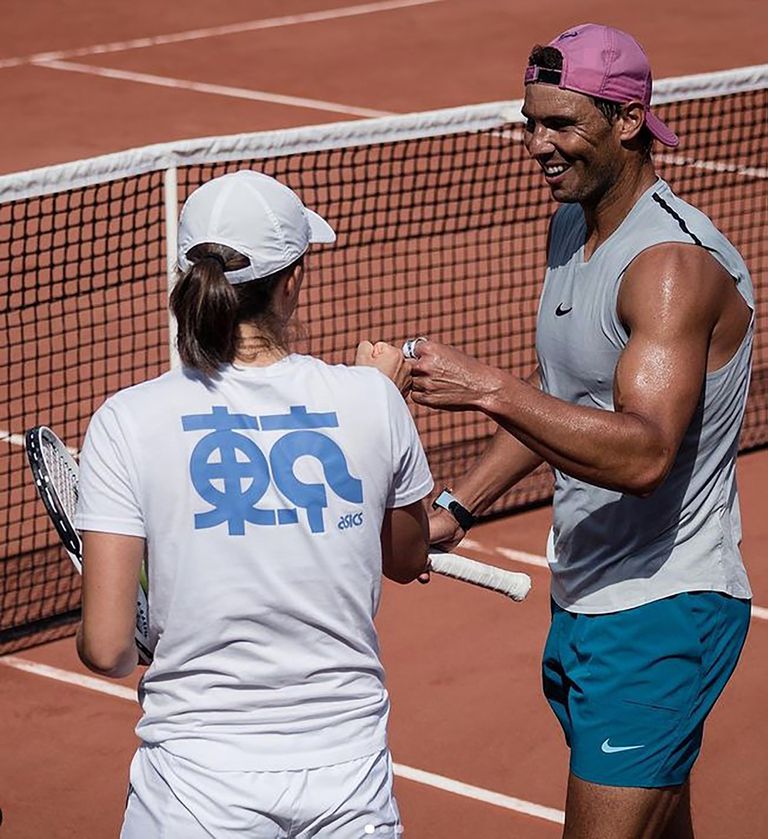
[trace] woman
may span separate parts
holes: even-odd
[[[83,617],[77,640],[80,658],[93,671],[116,678],[130,673],[138,662],[133,639],[135,593],[146,550],[154,659],[140,683],[143,714],[136,730],[142,741],[134,759],[122,837],[326,837],[397,836],[402,831],[392,793],[391,761],[385,744],[388,706],[373,619],[379,601],[381,572],[402,583],[416,578],[426,568],[426,516],[421,502],[433,485],[411,416],[395,384],[371,366],[405,379],[401,353],[385,345],[361,344],[356,367],[334,366],[290,351],[290,322],[299,298],[309,242],[334,242],[335,232],[288,188],[264,174],[244,170],[208,182],[189,196],[180,216],[178,259],[181,275],[171,297],[182,367],[112,396],[93,416],[81,456],[81,499],[76,523],[84,535]]]

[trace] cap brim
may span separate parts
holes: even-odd
[[[310,242],[315,243],[332,243],[336,241],[336,234],[332,227],[319,215],[315,212],[307,208],[304,209],[308,219],[311,233]]]
[[[679,144],[679,139],[676,134],[669,129],[667,125],[663,122],[651,111],[647,109],[645,117],[645,122],[652,135],[663,144],[670,147],[677,147]]]

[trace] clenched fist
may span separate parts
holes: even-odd
[[[488,366],[450,346],[427,340],[421,340],[413,347],[416,360],[411,370],[413,379],[411,398],[419,404],[438,409],[449,410],[482,409],[483,398],[501,387],[500,371]]]
[[[412,363],[405,359],[400,349],[382,341],[373,344],[369,341],[365,340],[360,342],[356,350],[355,365],[370,366],[375,367],[394,382],[405,398],[411,390],[411,369]]]

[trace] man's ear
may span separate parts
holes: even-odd
[[[620,133],[620,139],[626,142],[638,136],[645,122],[645,109],[642,103],[638,101],[632,101],[624,105],[621,113],[618,118]]]

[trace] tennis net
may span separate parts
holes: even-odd
[[[490,363],[523,375],[534,367],[534,330],[538,293],[543,271],[547,222],[553,208],[547,187],[521,147],[520,102],[505,102],[405,116],[155,146],[0,178],[0,265],[3,278],[0,330],[6,355],[6,375],[1,386],[0,455],[4,493],[0,508],[5,551],[1,569],[0,652],[70,632],[79,608],[79,584],[35,496],[21,447],[23,431],[36,424],[50,425],[70,445],[79,446],[91,413],[113,391],[161,373],[173,362],[166,304],[178,207],[190,191],[209,178],[240,168],[256,168],[282,179],[334,225],[339,243],[311,254],[301,317],[308,329],[305,349],[331,362],[351,361],[358,338],[385,339],[399,344],[406,337],[428,333]],[[765,304],[768,250],[768,125],[768,65],[657,82],[655,99],[660,116],[681,136],[680,148],[656,153],[659,170],[677,192],[708,213],[740,249],[753,273],[760,306]],[[493,428],[480,414],[415,411],[438,486],[464,471],[483,449]],[[742,440],[743,449],[768,443],[768,349],[763,331],[757,337],[753,383]],[[508,512],[549,498],[552,478],[542,469],[502,498],[491,512]]]

